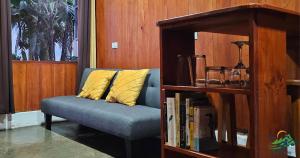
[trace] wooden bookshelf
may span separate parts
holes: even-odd
[[[270,148],[271,143],[276,139],[277,132],[281,130],[289,131],[289,108],[287,105],[287,95],[286,93],[287,85],[299,84],[299,80],[287,80],[286,71],[286,66],[285,59],[288,42],[299,43],[300,35],[300,14],[295,12],[263,4],[253,4],[244,5],[191,15],[159,21],[157,24],[160,28],[161,74],[161,112],[162,158],[184,158],[188,157],[211,158],[215,157],[226,158],[265,158],[270,157],[283,158],[287,158],[287,150],[272,151]],[[205,152],[197,152],[177,147],[172,147],[165,144],[165,129],[164,125],[165,113],[164,109],[166,96],[170,93],[181,92],[211,92],[231,95],[231,100],[235,94],[242,94],[247,95],[249,106],[250,125],[249,134],[249,144],[248,148],[244,148],[236,146],[236,133],[229,134],[235,138],[233,143],[221,144],[219,149],[215,151]],[[249,36],[249,42],[250,89],[244,89],[220,87],[195,87],[191,86],[187,67],[181,67],[185,71],[180,70],[182,78],[182,82],[178,83],[176,79],[179,71],[177,65],[177,54],[186,55],[195,55],[195,49],[194,32],[207,32]],[[235,124],[235,121],[230,122]]]

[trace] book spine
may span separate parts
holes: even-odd
[[[172,117],[173,118],[171,123],[172,125],[171,124],[172,129],[170,130],[172,130],[172,134],[173,138],[172,137],[173,146],[176,147],[176,135],[177,137],[176,133],[177,135],[176,130],[176,119],[175,114],[176,116],[175,105],[175,98],[173,98],[171,103],[172,105],[171,111]]]
[[[194,108],[193,104],[190,103],[189,111],[190,111],[189,127],[190,131],[190,138],[189,136],[190,140],[190,149],[194,150],[195,149],[194,146]]]
[[[180,147],[180,93],[176,93],[175,96],[175,112],[176,128],[176,146],[179,147]]]
[[[186,113],[186,120],[185,124],[186,130],[185,132],[186,136],[185,141],[186,139],[186,148],[189,149],[190,147],[190,125],[189,127],[190,119],[190,98],[186,98],[186,108],[185,106],[186,110],[185,109]]]
[[[199,142],[199,113],[200,115],[199,111],[199,107],[198,106],[194,106],[194,150],[196,151],[200,151]]]
[[[186,139],[186,133],[185,135],[186,131],[185,132],[186,128],[185,126],[186,122],[186,110],[185,103],[184,103],[180,105],[180,147],[182,148],[186,148],[186,142],[185,137]]]
[[[176,146],[175,141],[176,132],[175,129],[175,106],[174,101],[175,103],[175,98],[167,98],[167,127],[168,127],[167,132],[168,138],[168,142],[167,144],[171,146]]]
[[[169,129],[170,131],[169,125],[170,127],[168,119],[169,110],[168,112],[169,108],[168,97],[167,99],[167,104],[163,106],[164,110],[164,117],[165,119],[163,123],[164,123],[165,135],[165,144],[168,144],[168,146],[170,142],[169,141]]]

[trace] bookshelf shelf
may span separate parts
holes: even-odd
[[[202,158],[242,158],[249,158],[249,150],[246,148],[235,146],[228,145],[226,144],[220,143],[220,149],[218,150],[207,152],[198,152],[186,149],[179,148],[170,146],[168,145],[164,145],[164,149],[167,150],[171,151],[175,151],[182,154],[193,157]]]
[[[212,88],[214,87],[203,87],[185,86],[178,86],[168,85],[164,85],[160,88],[167,90],[180,91],[184,91],[201,92],[211,92],[222,93],[237,94],[241,94],[250,95],[250,90],[248,89],[229,88],[218,87]]]
[[[294,43],[299,43],[300,37],[300,28],[299,30],[300,17],[299,13],[276,7],[264,4],[251,3],[244,5],[185,16],[159,21],[157,24],[160,30],[161,96],[161,134],[162,158],[185,158],[189,157],[210,158],[218,157],[223,158],[262,158],[266,157],[287,158],[286,150],[282,150],[274,152],[268,148],[277,137],[277,132],[281,130],[289,131],[289,108],[286,104],[288,99],[286,92],[287,87],[296,86],[300,85],[299,79],[293,80],[287,80],[286,71],[286,60],[281,60],[287,57],[287,48],[296,50],[298,54],[299,46]],[[231,126],[228,134],[232,139],[225,144],[221,144],[219,150],[201,153],[177,147],[165,145],[165,136],[166,132],[165,123],[165,109],[166,98],[174,94],[173,92],[210,92],[221,93],[224,105],[229,106],[230,118],[229,122]],[[206,32],[248,36],[249,40],[249,67],[250,85],[249,89],[207,87],[207,88],[187,86],[182,85],[191,85],[190,76],[189,71],[185,64],[178,64],[178,55],[189,56],[195,55],[195,45],[194,32]],[[237,146],[236,137],[235,104],[235,94],[240,94],[247,95],[250,124],[247,148],[242,148]],[[196,64],[191,66],[195,68]]]
[[[203,158],[213,158],[213,156],[206,154],[202,153],[189,150],[180,148],[174,147],[168,145],[164,145],[164,149],[171,151],[176,152],[189,156]]]
[[[287,83],[286,81],[287,85],[292,86],[300,86],[300,80],[287,80]]]

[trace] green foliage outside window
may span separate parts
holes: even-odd
[[[58,60],[63,61],[72,61],[77,60],[77,55],[73,53],[77,48],[76,44],[77,12],[77,0],[11,0],[12,26],[12,36],[15,36],[13,43],[13,58],[16,60],[23,60],[25,61],[30,60],[41,61],[45,60],[52,61]]]

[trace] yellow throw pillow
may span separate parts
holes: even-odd
[[[95,100],[99,100],[102,96],[109,85],[110,82],[114,75],[115,75],[116,71],[102,70],[93,70],[89,75],[82,89],[82,90],[78,96],[79,97],[87,98]]]
[[[119,72],[107,97],[106,96],[106,101],[109,102],[117,102],[130,106],[134,106],[142,88],[144,84],[145,79],[149,71],[148,69],[143,69],[141,70],[124,70]]]

